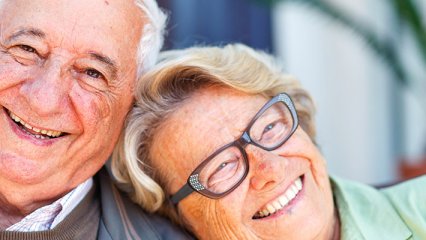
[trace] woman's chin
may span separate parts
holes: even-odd
[[[243,224],[250,227],[249,231],[255,232],[255,235],[262,239],[281,239],[285,236],[286,239],[313,239],[326,234],[332,226],[334,208],[332,196],[330,187],[324,189],[319,187],[313,178],[312,173],[307,173],[302,176],[302,187],[295,197],[290,200],[287,204],[276,211],[271,209],[273,213],[266,216],[255,218],[250,221],[250,224]],[[273,204],[277,205],[276,202],[272,201]],[[324,221],[326,219],[330,220]]]

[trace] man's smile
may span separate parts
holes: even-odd
[[[45,129],[43,129],[33,126],[22,119],[12,112],[10,110],[6,109],[7,115],[12,119],[15,124],[19,126],[19,128],[27,134],[34,137],[38,139],[43,139],[41,140],[48,139],[57,138],[65,135],[66,133],[60,131]]]

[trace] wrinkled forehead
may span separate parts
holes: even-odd
[[[234,89],[223,87],[210,87],[208,88],[199,90],[186,100],[176,112],[178,113],[172,121],[174,120],[175,124],[183,124],[187,128],[193,129],[197,132],[207,132],[213,136],[216,134],[221,133],[232,135],[233,138],[238,137],[245,128],[249,122],[266,101],[265,97],[258,95],[248,94]]]
[[[71,51],[76,49],[79,51],[93,50],[97,52],[102,52],[119,62],[129,57],[135,58],[137,46],[141,34],[143,21],[142,12],[136,5],[133,0],[57,0],[53,1],[45,0],[1,0],[0,11],[1,24],[0,28],[2,36],[16,32],[25,29],[31,28],[39,30],[46,35],[46,39],[52,47],[61,47],[66,48]]]
[[[35,19],[43,18],[46,22],[55,23],[53,20],[67,19],[75,25],[84,24],[96,27],[101,23],[103,25],[107,24],[111,28],[122,26],[124,21],[129,21],[129,19],[138,19],[134,17],[141,16],[142,12],[136,5],[133,0],[57,0],[53,1],[45,0],[0,0],[0,6],[2,10],[2,14],[10,14],[25,21],[30,19],[28,17]],[[22,16],[15,13],[23,14]]]

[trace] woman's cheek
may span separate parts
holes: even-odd
[[[219,207],[210,207],[206,209],[205,216],[209,216],[206,219],[204,231],[198,231],[204,233],[208,233],[208,236],[204,237],[205,236],[199,236],[203,239],[229,239],[231,240],[248,239],[242,224],[240,224],[240,220],[234,215],[230,214],[229,210],[226,210]]]
[[[240,214],[233,214],[232,206],[236,207],[242,204],[231,204],[227,203],[228,207],[223,207],[220,203],[225,203],[220,200],[209,199],[204,197],[204,201],[200,199],[198,202],[193,204],[193,207],[183,211],[187,213],[185,217],[187,222],[189,223],[199,239],[229,239],[231,240],[248,239],[248,235],[244,231],[244,229],[239,218]]]
[[[325,188],[330,187],[328,186],[329,178],[327,171],[327,166],[326,162],[324,158],[316,147],[315,146],[313,150],[314,154],[313,155],[312,154],[310,159],[311,163],[311,170],[314,180],[317,184],[319,186]]]

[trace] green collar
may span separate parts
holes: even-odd
[[[341,224],[341,239],[370,239],[405,240],[412,238],[412,233],[406,225],[385,195],[376,189],[369,186],[340,179],[332,176],[331,181],[335,202],[339,213]]]

